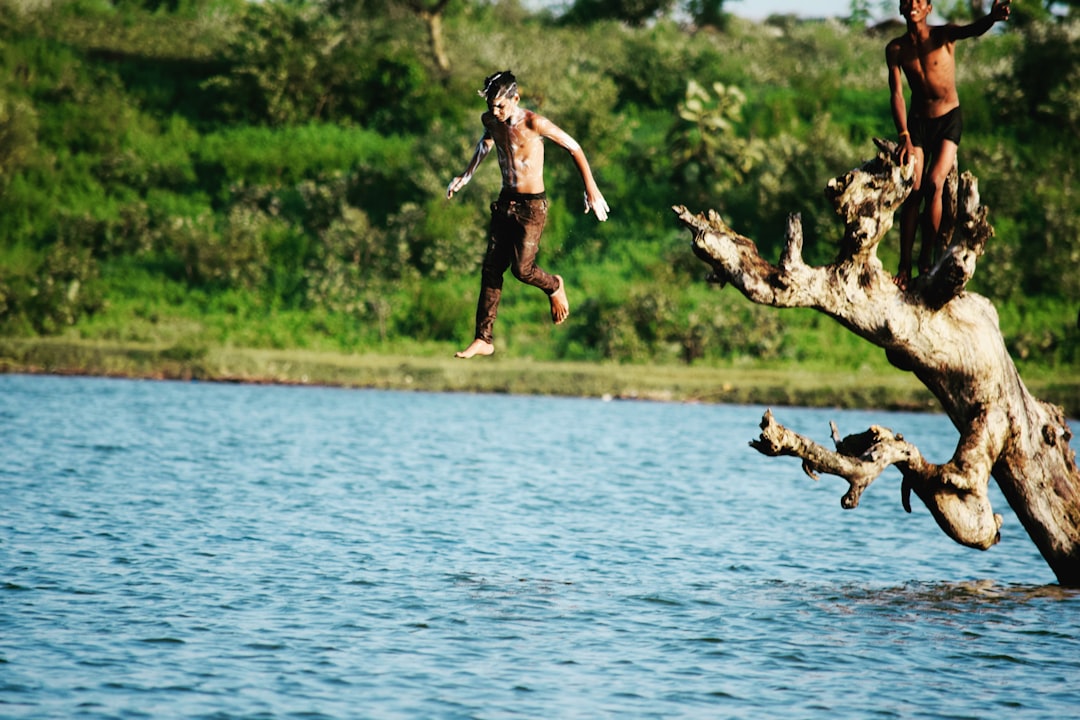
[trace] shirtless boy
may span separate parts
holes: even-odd
[[[913,244],[920,217],[920,206],[925,202],[922,218],[922,244],[919,257],[919,272],[929,271],[941,224],[944,182],[955,162],[962,129],[962,119],[955,79],[955,41],[985,34],[996,22],[1007,20],[1010,14],[1010,0],[995,0],[988,15],[968,25],[931,26],[926,21],[933,8],[930,0],[900,0],[899,10],[907,23],[907,33],[889,42],[886,49],[892,115],[900,138],[899,157],[900,163],[914,162],[914,188],[901,208],[900,227],[901,242],[899,270],[894,279],[895,285],[906,290],[911,281]],[[901,78],[901,71],[911,90],[911,109],[906,109]]]
[[[541,289],[549,296],[552,321],[561,324],[569,316],[569,304],[561,276],[549,274],[535,264],[548,207],[544,184],[544,139],[549,139],[570,153],[585,184],[585,212],[592,210],[599,221],[607,220],[609,208],[595,182],[584,152],[574,139],[548,119],[519,106],[520,98],[515,76],[509,70],[489,75],[480,94],[486,98],[488,109],[481,117],[484,132],[465,171],[450,182],[446,192],[448,200],[470,181],[477,167],[492,149],[496,149],[502,176],[502,192],[492,206],[487,251],[482,265],[481,290],[476,314],[475,337],[471,344],[454,355],[460,358],[494,354],[492,331],[500,299],[505,270],[509,267],[517,280]]]

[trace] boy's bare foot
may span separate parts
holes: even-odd
[[[558,281],[558,287],[550,296],[551,313],[552,319],[555,324],[560,324],[567,318],[570,313],[569,305],[562,277],[556,274],[555,277]]]
[[[488,356],[494,354],[494,348],[493,344],[480,339],[475,339],[468,347],[454,354],[456,358],[467,359],[477,355]]]
[[[896,286],[903,291],[907,291],[911,280],[909,271],[903,271],[894,276],[893,281]]]
[[[920,275],[929,273],[933,265],[932,253],[927,251],[924,244],[923,252],[920,252],[918,259],[918,270]]]

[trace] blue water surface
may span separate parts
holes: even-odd
[[[1080,592],[1062,589],[995,488],[995,506],[1005,517],[1001,544],[984,553],[948,541],[921,505],[909,516],[900,507],[898,471],[886,471],[852,512],[839,507],[847,483],[830,476],[809,480],[796,460],[767,458],[751,449],[764,408],[547,398],[2,375],[0,387],[0,718],[1065,718],[1080,709]],[[773,408],[777,420],[826,444],[832,419],[845,435],[879,423],[902,433],[937,463],[950,457],[958,434],[942,415]]]

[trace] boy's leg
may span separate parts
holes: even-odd
[[[934,159],[926,180],[925,194],[928,200],[924,217],[923,240],[919,260],[920,273],[929,271],[934,261],[933,252],[938,248],[943,210],[943,195],[947,177],[956,162],[958,145],[950,139],[942,140],[941,146]]]
[[[924,156],[921,147],[914,147],[914,186],[902,206],[900,212],[900,257],[898,274],[894,277],[894,282],[901,290],[906,290],[911,281],[912,263],[912,258],[915,236],[919,226],[920,207],[923,199],[922,188],[922,180],[924,161]]]
[[[916,231],[918,227],[921,197],[919,192],[913,189],[901,207],[900,222],[900,255],[898,272],[894,278],[894,283],[902,290],[906,290],[910,284],[912,271],[912,254]]]
[[[547,200],[535,199],[527,201],[516,201],[512,211],[520,221],[521,235],[514,245],[511,271],[518,280],[543,290],[549,297],[552,319],[557,324],[563,322],[569,314],[569,306],[562,278],[548,273],[536,264],[536,257],[540,248],[540,238],[546,222],[547,210]]]
[[[504,273],[511,261],[511,244],[501,239],[507,228],[507,219],[497,203],[492,203],[492,216],[488,236],[488,245],[482,265],[481,278],[481,287],[476,310],[474,339],[469,346],[454,355],[460,358],[468,358],[478,355],[490,355],[494,353],[493,338],[493,328],[500,300]]]

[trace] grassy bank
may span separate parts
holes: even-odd
[[[445,357],[355,354],[235,348],[194,348],[92,342],[70,339],[0,339],[0,371],[248,383],[299,384],[441,392],[508,393],[669,401],[937,411],[938,405],[929,392],[909,373],[865,369],[854,371],[802,366],[772,367],[712,367],[535,361],[521,357],[497,356],[466,361],[453,359],[449,347]],[[1024,378],[1037,397],[1063,405],[1070,417],[1080,417],[1080,377],[1055,376]]]

